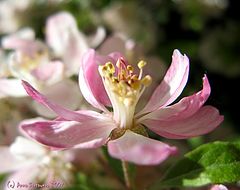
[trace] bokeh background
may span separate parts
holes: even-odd
[[[23,27],[31,27],[36,31],[37,38],[44,39],[45,31],[45,25],[47,17],[61,11],[67,11],[73,14],[77,21],[78,26],[81,31],[87,35],[92,35],[98,26],[103,26],[106,30],[106,39],[111,36],[117,33],[135,41],[135,43],[139,45],[146,56],[155,56],[164,64],[163,68],[167,68],[171,62],[171,56],[174,49],[178,49],[190,58],[190,75],[187,86],[181,96],[188,95],[201,89],[202,78],[205,73],[208,76],[212,90],[210,97],[206,104],[212,105],[218,108],[225,117],[224,122],[213,132],[203,137],[192,139],[188,141],[169,141],[172,143],[182,147],[183,153],[203,143],[219,140],[228,141],[239,139],[240,129],[240,105],[239,101],[240,97],[239,89],[240,85],[240,36],[239,7],[236,0],[124,0],[34,0],[0,0],[0,38],[10,33],[15,32]],[[140,188],[142,183],[146,187],[146,176],[153,176],[152,180],[158,178],[160,169],[158,169],[166,166],[159,166],[159,168],[144,167],[140,167],[138,179]],[[112,47],[114,52],[116,44]],[[158,138],[152,134],[153,138]]]

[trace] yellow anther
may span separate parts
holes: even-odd
[[[145,61],[141,60],[138,64],[138,68],[141,69],[147,64]]]
[[[152,77],[150,75],[146,75],[141,81],[141,83],[145,86],[149,86],[152,82]]]
[[[112,78],[113,76],[113,74],[109,72],[106,74],[108,78]]]
[[[112,79],[113,84],[114,83],[118,83],[119,82],[117,78],[115,77],[113,78]]]
[[[133,75],[131,78],[132,80],[137,81],[138,80],[138,76],[137,75]]]
[[[134,81],[135,80],[131,79],[129,80],[128,81],[129,86],[130,85],[134,83]]]
[[[126,78],[126,81],[131,80],[131,76],[129,74]]]
[[[134,69],[131,65],[129,65],[128,64],[127,69],[130,73],[133,73]]]
[[[107,71],[103,68],[106,66],[100,65],[98,68],[98,70],[101,76],[104,76],[105,75],[105,71]]]
[[[111,69],[113,66],[114,65],[110,62],[107,62],[105,65],[109,68]]]
[[[133,81],[135,82],[131,84],[131,86],[134,90],[138,90],[141,86],[141,85],[140,81],[136,80],[138,81]]]
[[[104,66],[100,66],[100,67],[103,71],[107,71],[107,66],[105,64]]]
[[[105,65],[107,68],[111,73],[115,73],[115,69],[114,65],[110,62],[107,62]]]

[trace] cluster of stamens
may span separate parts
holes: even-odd
[[[145,87],[151,84],[152,78],[148,75],[142,78],[143,72],[143,68],[146,64],[146,62],[141,60],[138,64],[139,71],[139,75],[135,74],[133,66],[126,63],[123,58],[121,58],[116,62],[116,66],[112,65],[114,64],[110,62],[108,62],[104,65],[99,66],[99,71],[104,80],[105,85],[107,85],[111,90],[118,97],[119,101],[124,103],[124,105],[128,106],[134,104],[141,94]]]

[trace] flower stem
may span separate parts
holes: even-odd
[[[130,179],[128,171],[128,166],[127,162],[122,160],[122,165],[124,177],[126,188],[127,186],[128,190],[131,190],[131,186]]]

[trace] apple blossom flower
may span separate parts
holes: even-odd
[[[35,89],[27,82],[23,81],[23,85],[28,94],[38,102],[44,105],[55,112],[59,116],[55,120],[26,122],[21,122],[20,127],[28,137],[32,138],[43,144],[57,149],[80,148],[96,148],[106,144],[110,155],[121,160],[132,162],[136,164],[147,165],[159,164],[169,156],[176,152],[176,147],[172,147],[162,142],[148,138],[146,127],[161,136],[173,139],[184,139],[202,135],[208,133],[217,127],[223,120],[223,116],[219,115],[219,111],[212,106],[203,106],[210,94],[210,86],[206,74],[203,78],[203,86],[202,90],[190,96],[184,98],[175,104],[171,105],[181,93],[185,86],[188,78],[189,68],[189,58],[185,55],[183,56],[178,50],[174,50],[171,66],[167,71],[163,80],[153,93],[145,107],[139,113],[135,109],[137,104],[142,94],[150,84],[152,80],[151,76],[147,75],[143,76],[143,69],[147,62],[141,61],[138,64],[139,73],[117,52],[104,56],[100,56],[93,50],[89,50],[82,59],[79,76],[79,84],[83,95],[88,102],[94,107],[102,111],[102,113],[89,110],[72,111],[53,103]]]
[[[82,55],[89,47],[88,43],[94,44],[93,40],[99,44],[104,38],[104,30],[99,27],[97,34],[88,38],[78,30],[76,21],[70,13],[65,12],[61,12],[48,18],[46,26],[46,43],[35,38],[35,34],[33,30],[29,28],[25,28],[16,33],[7,36],[2,39],[2,45],[4,49],[14,50],[10,55],[8,59],[8,72],[1,74],[0,81],[0,98],[11,97],[25,97],[27,94],[21,84],[21,80],[25,80],[31,83],[37,89],[44,92],[48,97],[53,98],[63,105],[71,109],[75,109],[79,106],[80,102],[85,105],[81,95],[79,92],[77,83],[76,83],[69,79],[74,74],[78,73],[79,65]],[[41,115],[49,117],[56,116],[44,108],[34,104],[34,107]],[[67,91],[71,94],[78,94],[78,96],[74,96],[66,101],[65,101],[67,94],[60,93],[63,91]]]
[[[76,22],[74,18],[70,13],[65,12],[61,12],[48,18],[46,26],[46,43],[35,39],[35,32],[29,28],[22,29],[18,32],[5,37],[2,40],[2,45],[4,49],[16,50],[10,55],[9,62],[9,69],[11,72],[11,77],[15,77],[11,80],[3,78],[3,84],[10,83],[4,86],[19,86],[19,93],[15,91],[14,93],[6,92],[9,89],[0,89],[1,94],[4,93],[8,96],[8,93],[12,96],[24,96],[24,93],[18,79],[22,79],[31,82],[39,91],[43,85],[49,86],[58,82],[65,78],[70,77],[74,74],[77,74],[79,70],[79,63],[84,52],[89,48],[88,43],[88,39],[78,30]],[[94,39],[100,43],[104,37],[103,29],[99,29]],[[5,77],[9,77],[7,74]]]
[[[30,183],[34,184],[41,183],[51,185],[52,182],[57,180],[65,186],[70,185],[73,179],[72,171],[73,167],[70,161],[71,161],[72,157],[71,152],[67,151],[63,152],[56,151],[52,151],[48,148],[36,142],[30,140],[24,137],[18,136],[13,143],[9,146],[0,146],[0,151],[1,155],[0,162],[0,174],[11,173],[5,181],[5,185],[4,189],[8,189],[8,183],[15,183],[15,189],[22,189],[17,187],[17,183],[25,184],[29,185]],[[35,189],[30,187],[24,189]]]
[[[96,34],[87,36],[78,29],[76,21],[70,13],[66,12],[61,12],[51,16],[47,19],[46,28],[46,42],[48,46],[52,51],[53,56],[56,58],[60,58],[64,64],[65,71],[67,76],[70,76],[74,74],[78,74],[79,69],[80,65],[79,63],[82,57],[83,53],[87,51],[91,47],[96,47],[104,40],[106,33],[104,28],[100,26],[97,29]]]
[[[28,96],[21,84],[21,79],[27,80],[32,84],[38,89],[42,91],[49,97],[53,97],[57,98],[58,102],[62,102],[64,106],[67,106],[68,108],[75,109],[81,100],[81,94],[80,94],[76,83],[64,76],[64,66],[62,62],[57,60],[51,60],[47,45],[40,41],[35,39],[35,34],[33,30],[29,28],[24,28],[18,32],[7,37],[2,40],[3,47],[6,49],[11,49],[16,50],[7,57],[3,65],[8,68],[4,70],[7,72],[2,72],[0,79],[0,98],[15,97],[23,97]],[[61,92],[70,87],[71,85],[70,91],[80,95],[70,99],[68,102],[64,101],[65,97]],[[39,106],[33,106],[38,112],[40,114],[49,117],[53,116],[53,114]]]

